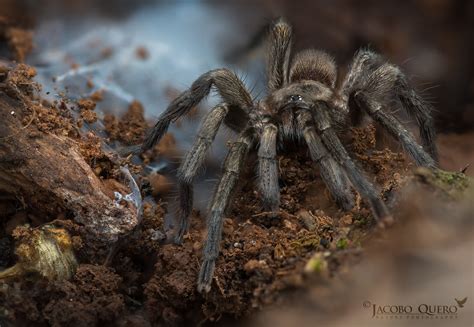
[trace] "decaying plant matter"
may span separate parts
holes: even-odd
[[[210,205],[207,240],[204,249],[204,260],[198,279],[198,290],[210,291],[216,261],[219,251],[224,215],[249,152],[256,149],[258,154],[258,181],[265,209],[274,215],[278,214],[280,199],[278,176],[277,150],[290,142],[305,143],[313,160],[319,164],[321,175],[336,202],[347,211],[354,206],[354,196],[350,184],[370,203],[374,217],[381,226],[391,223],[392,218],[376,188],[365,176],[349,155],[337,134],[360,124],[364,115],[368,115],[400,142],[404,149],[419,166],[437,167],[437,153],[430,106],[416,93],[398,67],[384,61],[382,57],[368,50],[360,50],[355,56],[347,74],[342,81],[337,81],[337,67],[332,57],[323,51],[309,50],[298,53],[290,60],[292,33],[291,26],[280,18],[272,26],[269,34],[268,79],[268,96],[255,103],[242,81],[229,69],[216,69],[201,75],[190,88],[177,97],[163,113],[142,146],[142,150],[150,149],[158,142],[167,130],[170,124],[186,114],[215,88],[223,101],[210,111],[204,120],[195,143],[178,170],[180,207],[179,220],[176,241],[180,243],[188,227],[188,219],[193,206],[192,193],[192,183],[219,128],[223,124],[239,134],[224,162],[223,172]],[[416,142],[414,137],[394,115],[394,103],[404,108],[418,123],[423,147]]]
[[[14,266],[0,272],[0,280],[7,279],[20,278],[27,273],[36,274],[49,280],[64,279],[68,279],[73,276],[77,267],[77,262],[73,251],[72,240],[68,232],[63,229],[50,225],[45,225],[35,229],[24,227],[18,228],[15,233],[16,238],[20,240],[15,252],[18,258],[18,262]]]

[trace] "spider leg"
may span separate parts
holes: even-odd
[[[260,143],[258,151],[258,167],[259,185],[263,198],[264,209],[270,211],[275,214],[279,211],[280,197],[278,178],[278,170],[276,158],[277,127],[272,124],[267,124],[264,128],[260,139]]]
[[[280,89],[283,86],[288,82],[288,74],[290,54],[291,49],[292,29],[290,25],[283,19],[279,17],[273,24],[270,31],[269,39],[269,53],[267,66],[268,84],[268,88],[270,92]]]
[[[436,161],[418,144],[413,136],[399,121],[393,114],[383,110],[383,105],[367,96],[363,91],[356,91],[353,95],[355,103],[377,122],[385,128],[391,135],[399,140],[405,150],[415,161],[417,165],[428,167],[436,167]]]
[[[188,219],[193,207],[193,188],[192,183],[194,178],[197,174],[205,159],[206,154],[214,139],[224,119],[229,112],[230,106],[225,103],[221,103],[214,107],[207,115],[203,121],[195,141],[191,149],[186,155],[177,172],[179,196],[179,223],[177,232],[175,239],[175,243],[181,243],[182,239],[188,228],[189,219]]]
[[[241,169],[244,164],[247,153],[253,143],[253,130],[248,129],[241,133],[237,141],[231,147],[224,162],[223,170],[223,174],[219,181],[211,203],[208,224],[208,233],[203,252],[204,261],[201,267],[198,279],[198,292],[208,292],[210,289],[215,266],[215,262],[218,256],[222,232],[223,216],[228,205],[238,180]]]
[[[144,142],[141,147],[141,151],[145,151],[153,147],[161,138],[167,130],[170,124],[189,112],[195,106],[205,97],[209,94],[212,86],[216,88],[221,97],[226,103],[240,111],[240,116],[247,116],[246,110],[252,107],[253,103],[250,95],[242,81],[231,71],[227,69],[217,69],[208,72],[200,76],[192,85],[189,89],[183,92],[174,100],[170,104],[164,112],[160,116],[156,124],[146,137]]]
[[[354,205],[354,197],[351,191],[349,180],[339,164],[331,157],[326,148],[317,134],[314,129],[314,122],[313,117],[309,111],[300,111],[297,117],[300,130],[303,131],[303,136],[309,149],[312,160],[319,165],[321,176],[338,205],[345,210],[350,210]]]
[[[349,92],[359,85],[363,79],[371,73],[378,67],[384,63],[382,56],[369,50],[365,49],[360,49],[354,56],[348,71],[341,85],[341,90],[347,94]]]
[[[341,85],[342,92],[347,96],[358,90],[369,90],[372,96],[381,101],[390,95],[395,95],[409,116],[415,119],[417,123],[423,146],[437,164],[438,156],[435,140],[436,136],[433,119],[431,114],[432,108],[409,84],[406,77],[399,68],[391,64],[385,62],[381,56],[368,50],[359,50],[353,60],[349,71]],[[356,115],[361,112],[353,112],[353,121],[359,121],[361,117]]]
[[[317,107],[312,112],[315,119],[318,134],[319,134],[323,143],[330,153],[345,170],[348,177],[358,192],[369,201],[373,213],[376,220],[383,226],[392,222],[392,218],[387,208],[384,203],[379,197],[378,193],[370,181],[364,176],[348,154],[330,123],[329,109],[326,103],[322,102],[318,102]],[[316,134],[316,130],[311,126],[307,126],[303,132],[307,134]]]
[[[420,134],[423,146],[430,155],[434,159],[435,163],[438,163],[438,153],[436,143],[436,134],[434,126],[434,122],[432,116],[432,106],[422,99],[422,97],[411,87],[409,85],[404,75],[398,70],[399,74],[398,85],[398,96],[403,106],[410,115],[415,118],[419,127]]]

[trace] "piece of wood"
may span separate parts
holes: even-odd
[[[82,225],[106,242],[113,242],[133,229],[138,222],[136,209],[129,203],[125,206],[117,206],[109,196],[101,180],[97,177],[81,155],[78,147],[77,140],[64,136],[60,136],[39,131],[35,124],[24,124],[32,116],[31,102],[27,96],[14,97],[10,92],[0,85],[0,194],[7,196],[12,196],[23,201],[29,209],[37,210],[39,214],[49,215],[54,220],[59,212],[73,217],[74,221]]]

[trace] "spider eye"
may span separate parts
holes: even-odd
[[[302,96],[298,95],[291,95],[290,97],[290,101],[295,102],[303,101],[303,100]]]

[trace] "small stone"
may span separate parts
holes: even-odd
[[[244,270],[247,274],[258,273],[264,276],[271,276],[272,274],[271,270],[265,260],[260,260],[250,259],[244,266]]]
[[[318,224],[315,216],[311,214],[308,210],[307,210],[302,209],[297,212],[297,216],[301,221],[307,230],[312,231],[316,230],[318,226]]]
[[[150,55],[148,49],[143,46],[141,46],[136,48],[135,53],[138,58],[142,60],[144,60],[148,59]]]
[[[193,243],[193,250],[196,252],[200,252],[202,249],[202,244],[201,242],[197,242],[197,241]]]
[[[162,241],[166,239],[166,235],[162,232],[158,230],[152,230],[150,237],[151,240],[154,241]]]
[[[323,247],[328,248],[329,244],[330,244],[329,240],[325,238],[321,238],[320,243]]]
[[[258,261],[254,259],[250,260],[244,265],[244,270],[248,273],[249,273],[257,269],[259,265]]]

